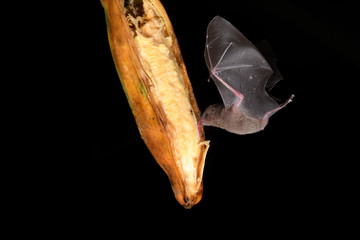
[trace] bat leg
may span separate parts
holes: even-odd
[[[295,95],[293,93],[287,100],[278,107],[266,113],[264,117],[263,116],[263,121],[265,121],[272,115],[278,111],[283,108],[289,103],[291,102]]]

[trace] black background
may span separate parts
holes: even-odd
[[[246,226],[254,228],[259,225],[277,225],[276,229],[284,227],[299,232],[317,227],[326,219],[333,219],[345,206],[335,204],[343,198],[348,181],[344,176],[342,164],[347,158],[336,142],[344,140],[336,134],[345,132],[348,126],[333,120],[346,114],[338,93],[349,90],[348,83],[353,80],[360,66],[358,57],[360,53],[356,8],[355,3],[320,1],[243,1],[239,0],[203,1],[180,1],[162,0],[163,4],[173,24],[198,104],[201,112],[210,104],[222,101],[213,82],[207,82],[208,74],[203,55],[207,23],[217,14],[230,21],[253,43],[266,39],[272,47],[279,61],[279,68],[284,78],[272,91],[273,95],[284,100],[291,94],[296,94],[293,102],[273,116],[264,131],[252,135],[240,136],[215,128],[205,127],[206,139],[211,140],[204,171],[204,194],[202,200],[190,210],[183,209],[175,200],[167,177],[151,155],[140,136],[115,69],[108,44],[104,11],[99,1],[90,1],[76,10],[76,19],[70,26],[76,32],[66,41],[71,45],[65,71],[72,71],[68,78],[71,103],[64,120],[69,126],[65,142],[59,147],[77,150],[67,160],[59,164],[64,171],[54,189],[61,189],[60,208],[69,213],[69,218],[106,225],[110,228],[117,226],[125,219],[131,225],[156,221],[153,217],[160,217],[159,227],[166,223],[172,225],[171,219],[182,220],[175,226],[193,226],[210,219],[214,226],[223,220],[231,223],[228,228]]]

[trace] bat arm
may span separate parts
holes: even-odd
[[[230,42],[226,49],[224,51],[222,55],[216,65],[214,69],[216,72],[218,69],[218,67],[222,60],[225,55],[230,47],[231,47],[232,43],[233,42]]]
[[[215,70],[212,70],[211,73],[212,76],[216,77],[216,79],[217,79],[231,91],[238,99],[236,103],[235,104],[236,108],[244,98],[244,95],[239,92],[232,87],[225,81],[221,78]]]
[[[243,94],[237,91],[223,80],[218,74],[218,72],[225,70],[227,69],[224,69],[218,70],[218,67],[222,60],[225,55],[233,43],[234,42],[230,42],[228,46],[226,48],[218,61],[215,66],[215,67],[212,66],[212,62],[210,56],[209,49],[209,45],[214,41],[218,39],[220,37],[218,37],[206,45],[206,49],[209,60],[210,68],[211,70],[210,77],[214,76],[217,79],[229,89],[238,99],[235,104],[236,108],[244,98]],[[207,34],[207,38],[208,40],[208,36]]]
[[[216,68],[218,73],[222,71],[230,70],[234,69],[243,68],[250,67],[254,67],[254,65],[244,64],[239,64],[241,65],[228,66],[226,67]]]
[[[265,121],[272,115],[276,112],[283,108],[289,103],[291,102],[295,95],[293,93],[287,100],[278,107],[266,113],[265,116],[264,116],[262,121]]]

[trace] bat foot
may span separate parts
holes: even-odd
[[[280,109],[281,108],[285,107],[288,103],[292,102],[292,100],[295,96],[293,93],[284,103],[280,105]]]

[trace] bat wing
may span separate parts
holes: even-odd
[[[217,15],[209,24],[207,30],[205,54],[205,60],[211,76],[215,83],[220,93],[225,106],[227,108],[235,104],[240,106],[244,112],[250,116],[258,118],[262,118],[267,114],[275,109],[279,108],[279,104],[266,93],[265,88],[268,80],[273,74],[272,68],[266,60],[252,43],[238,30],[228,21]]]
[[[277,66],[276,61],[276,57],[271,47],[268,42],[264,40],[257,44],[256,45],[257,49],[260,50],[260,51],[265,58],[266,60],[269,64],[273,71],[273,73],[271,77],[268,80],[265,87],[268,91],[272,89],[277,82],[283,79],[283,78]]]

